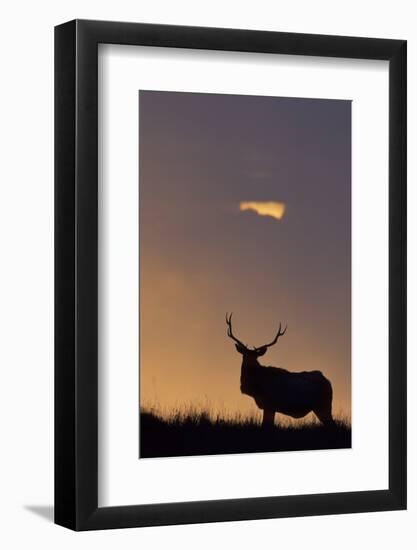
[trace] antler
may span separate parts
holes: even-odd
[[[241,346],[246,347],[243,343],[234,336],[232,330],[232,323],[231,321],[232,317],[232,313],[228,316],[227,312],[226,315],[226,322],[228,327],[228,331],[227,332],[228,336]]]
[[[274,339],[271,343],[260,346],[254,349],[258,350],[262,348],[267,348],[275,344],[280,336],[284,335],[286,331],[287,327],[287,325],[283,331],[281,331],[281,323],[280,323],[278,332],[277,333]]]

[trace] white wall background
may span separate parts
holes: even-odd
[[[396,547],[414,549],[417,541],[417,475],[416,384],[417,272],[416,163],[417,133],[416,107],[417,87],[417,24],[412,1],[398,0],[394,3],[383,1],[337,2],[324,0],[284,2],[259,0],[255,2],[215,0],[203,3],[181,0],[156,0],[141,3],[125,0],[15,1],[1,8],[1,73],[0,129],[1,149],[0,174],[0,244],[1,248],[0,295],[0,516],[1,520],[0,543],[5,548],[89,548],[93,545],[101,549],[112,548],[204,548],[234,546],[246,549],[267,545],[295,548],[348,549],[369,546],[380,549]],[[245,522],[126,530],[76,534],[52,524],[53,472],[53,26],[75,17],[127,21],[262,29],[299,32],[401,38],[408,40],[409,142],[409,510],[402,512]]]

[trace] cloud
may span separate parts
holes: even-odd
[[[286,207],[285,203],[281,202],[270,201],[264,202],[250,201],[248,202],[240,202],[240,211],[244,211],[249,210],[256,212],[259,216],[267,216],[272,217],[278,220],[282,219],[285,213]]]

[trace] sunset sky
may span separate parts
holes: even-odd
[[[334,392],[334,412],[350,415],[351,359],[351,101],[141,91],[139,95],[140,211],[140,319],[141,323],[140,362],[140,400],[142,405],[154,405],[169,411],[172,407],[193,404],[231,412],[247,412],[258,409],[250,397],[241,395],[239,385],[241,358],[226,333],[225,312],[233,312],[234,334],[246,344],[259,346],[272,340],[280,322],[288,325],[287,333],[260,359],[262,364],[282,367],[291,371],[320,370],[331,380]]]

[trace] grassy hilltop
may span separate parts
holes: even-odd
[[[229,418],[214,417],[208,412],[191,410],[164,417],[151,410],[142,408],[140,416],[140,458],[223,454],[328,449],[351,448],[351,428],[348,422],[337,418],[334,427],[325,427],[317,422],[303,421],[298,423],[276,424],[272,427],[262,428],[257,417],[242,417],[238,416]]]

